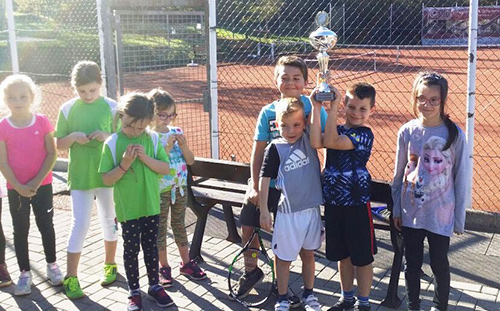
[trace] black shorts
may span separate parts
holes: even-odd
[[[370,203],[354,206],[335,206],[325,205],[326,248],[326,255],[329,260],[335,261],[339,261],[350,257],[352,264],[360,267],[368,265],[374,261],[373,255],[377,253],[377,248],[376,244],[372,217]]]
[[[248,202],[248,204],[243,204],[242,209],[240,216],[240,221],[241,225],[245,226],[254,227],[260,227],[260,209],[256,208],[255,204]],[[275,214],[277,210],[278,203],[281,196],[281,192],[275,188],[269,188],[268,205],[269,211]]]

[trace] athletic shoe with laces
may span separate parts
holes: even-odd
[[[435,307],[431,307],[430,311],[439,311],[441,310]]]
[[[84,297],[84,294],[81,288],[77,277],[75,276],[72,276],[65,278],[63,282],[63,286],[65,293],[69,299],[79,299]]]
[[[354,308],[355,300],[353,299],[352,301],[348,301],[341,298],[330,308],[329,307],[328,311],[344,311],[351,310]]]
[[[139,290],[132,290],[128,298],[129,300],[127,306],[127,311],[138,311],[142,310],[142,301],[141,294]]]
[[[168,288],[173,286],[173,280],[171,274],[171,267],[160,267],[159,272],[159,281],[160,285],[164,287],[164,288]]]
[[[163,287],[158,284],[151,286],[150,287],[148,291],[148,298],[151,300],[155,301],[157,306],[162,307],[166,307],[170,306],[174,304],[173,300],[170,297],[165,291]]]
[[[276,302],[275,307],[274,305],[274,310],[277,311],[289,311],[290,309],[290,304],[288,300],[284,300],[280,302]]]
[[[47,264],[47,278],[49,283],[54,286],[57,286],[62,284],[64,279],[63,275],[58,265],[54,262],[55,263],[51,263]]]
[[[241,299],[246,297],[253,287],[264,278],[264,274],[262,270],[260,268],[256,267],[255,269],[249,272],[245,272],[240,278],[238,281],[238,290],[236,296]]]
[[[198,281],[207,278],[207,276],[205,272],[200,268],[199,267],[195,261],[192,260],[187,263],[183,265],[181,263],[180,270],[180,274],[187,276],[189,279]]]
[[[103,275],[101,278],[101,286],[106,286],[111,284],[115,282],[117,278],[117,265],[115,264],[104,264],[103,271]]]
[[[311,294],[304,298],[303,297],[302,302],[306,311],[321,311],[321,306],[318,301],[317,297],[312,294]]]
[[[8,272],[6,263],[2,263],[4,264],[0,264],[0,288],[3,287],[10,286],[8,285],[12,284],[12,279],[10,276],[9,272]]]
[[[367,305],[363,305],[355,304],[354,307],[354,311],[370,311],[371,309],[370,305],[366,306]]]
[[[19,277],[19,279],[16,285],[14,294],[18,296],[31,294],[32,276],[30,271],[22,271]]]

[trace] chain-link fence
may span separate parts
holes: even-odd
[[[205,18],[205,13],[202,8],[194,8],[184,11],[174,11],[150,9],[140,11],[120,10],[114,10],[119,87],[122,93],[135,90],[147,91],[155,87],[161,87],[171,93],[177,102],[177,112],[176,125],[181,127],[185,132],[194,153],[199,156],[210,157],[210,141],[209,118],[203,107],[207,85]]]
[[[280,55],[294,54],[303,57],[309,65],[311,78],[317,74],[316,53],[308,43],[308,35],[318,27],[314,23],[315,14],[322,9],[332,16],[328,27],[338,34],[338,44],[331,52],[330,68],[334,85],[341,90],[356,81],[366,81],[374,84],[377,90],[377,108],[369,123],[375,134],[376,139],[369,165],[373,178],[390,181],[393,172],[397,131],[401,125],[413,118],[409,101],[412,83],[416,73],[424,69],[433,69],[446,75],[450,83],[450,92],[447,109],[452,119],[465,130],[467,90],[467,65],[468,1],[436,1],[428,4],[415,1],[298,1],[291,0],[271,1],[238,1],[220,0],[218,4],[218,61],[221,157],[227,159],[235,156],[240,161],[248,162],[250,158],[252,139],[257,114],[264,105],[278,99],[280,95],[273,81],[273,64]],[[478,57],[474,178],[474,209],[500,212],[499,197],[496,190],[500,185],[498,174],[500,170],[499,128],[497,107],[500,101],[496,85],[500,80],[500,7],[483,7],[496,4],[491,1],[481,1]],[[308,86],[309,90],[317,83],[312,78]]]

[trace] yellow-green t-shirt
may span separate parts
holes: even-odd
[[[156,215],[160,213],[160,203],[159,180],[161,176],[153,171],[140,160],[136,158],[128,170],[121,179],[114,184],[114,197],[117,220],[120,222]],[[164,162],[169,162],[168,157],[161,143],[159,143],[158,134],[153,132],[146,132],[135,138],[129,138],[121,132],[112,135],[105,141],[101,161],[99,168],[99,173],[106,173],[118,166],[128,145],[133,144],[138,144],[144,146],[145,152],[148,156]]]
[[[113,133],[113,128],[112,124],[117,104],[114,100],[107,98],[101,97],[92,103],[88,104],[76,97],[62,105],[58,117],[56,127],[55,137],[60,138],[64,137],[74,132],[82,132],[88,135],[96,131],[101,131],[109,133]],[[73,143],[69,150],[68,187],[73,190],[88,190],[102,187],[106,187],[103,182],[101,176],[98,171],[102,151],[103,143],[97,140],[92,140],[84,145]]]

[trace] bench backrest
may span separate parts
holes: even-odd
[[[190,173],[195,177],[215,178],[216,179],[226,180],[238,183],[246,183],[250,177],[250,165],[248,164],[238,162],[205,158],[196,157],[194,164],[190,166]]]

